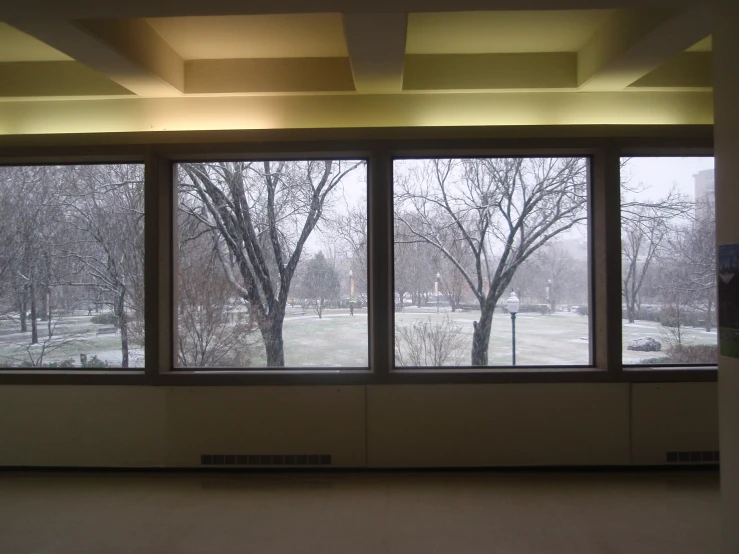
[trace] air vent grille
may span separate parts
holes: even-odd
[[[666,462],[670,464],[703,464],[710,463],[714,464],[720,461],[719,451],[679,451],[675,452],[666,452]]]
[[[201,457],[201,465],[206,466],[328,466],[332,465],[332,456],[329,454],[319,454],[267,455],[263,454],[257,455],[213,454],[203,454]]]

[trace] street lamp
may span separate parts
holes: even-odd
[[[514,291],[512,291],[507,301],[507,309],[511,316],[512,326],[512,365],[515,366],[516,364],[516,355],[515,332],[515,318],[520,306],[520,300],[516,295]]]
[[[436,297],[437,311],[437,315],[439,312],[439,284],[440,274],[441,273],[437,272],[436,276],[435,289]]]

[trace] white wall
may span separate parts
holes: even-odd
[[[716,383],[679,384],[551,384],[362,386],[340,387],[202,387],[0,386],[0,466],[199,467],[201,454],[332,454],[336,467],[363,467],[663,464],[666,450],[717,450]]]

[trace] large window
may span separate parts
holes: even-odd
[[[4,154],[0,168],[0,383],[67,383],[181,385],[371,384],[541,382],[591,382],[715,380],[717,359],[716,241],[713,158],[708,135],[657,140],[661,129],[653,129],[656,138],[507,138],[481,138],[420,139],[410,132],[406,138],[336,141],[328,130],[324,141],[262,142],[258,132],[242,143],[102,146],[18,148]],[[683,156],[666,156],[672,146]],[[109,163],[141,159],[147,163]]]
[[[368,298],[366,162],[349,160],[181,162],[177,167],[178,185],[178,266],[176,297],[177,323],[176,363],[182,368],[368,367]]]
[[[143,165],[28,166],[0,166],[0,323],[0,366],[15,368],[134,368],[144,366],[144,206]]]
[[[588,209],[588,158],[537,157],[452,159],[441,158],[396,160],[394,164],[394,239],[395,361],[397,366],[415,367],[464,366],[561,366],[590,364]]]
[[[715,214],[713,158],[638,157],[622,159],[621,186],[623,363],[639,365],[704,365],[717,363],[716,301]]]

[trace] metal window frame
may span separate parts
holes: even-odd
[[[203,386],[238,385],[324,385],[523,383],[596,383],[716,381],[716,366],[681,368],[624,368],[621,358],[620,207],[620,180],[619,163],[621,156],[713,155],[712,126],[591,126],[328,129],[134,133],[83,135],[0,136],[0,164],[145,162],[145,210],[146,364],[144,371],[78,371],[0,370],[0,384]],[[592,367],[393,369],[392,166],[395,157],[421,156],[492,155],[578,155],[591,157],[591,184],[589,213],[591,306]],[[231,371],[173,369],[175,308],[173,247],[176,204],[173,170],[175,162],[191,159],[304,158],[332,157],[368,159],[369,300],[370,304],[369,341],[370,369],[298,369]]]

